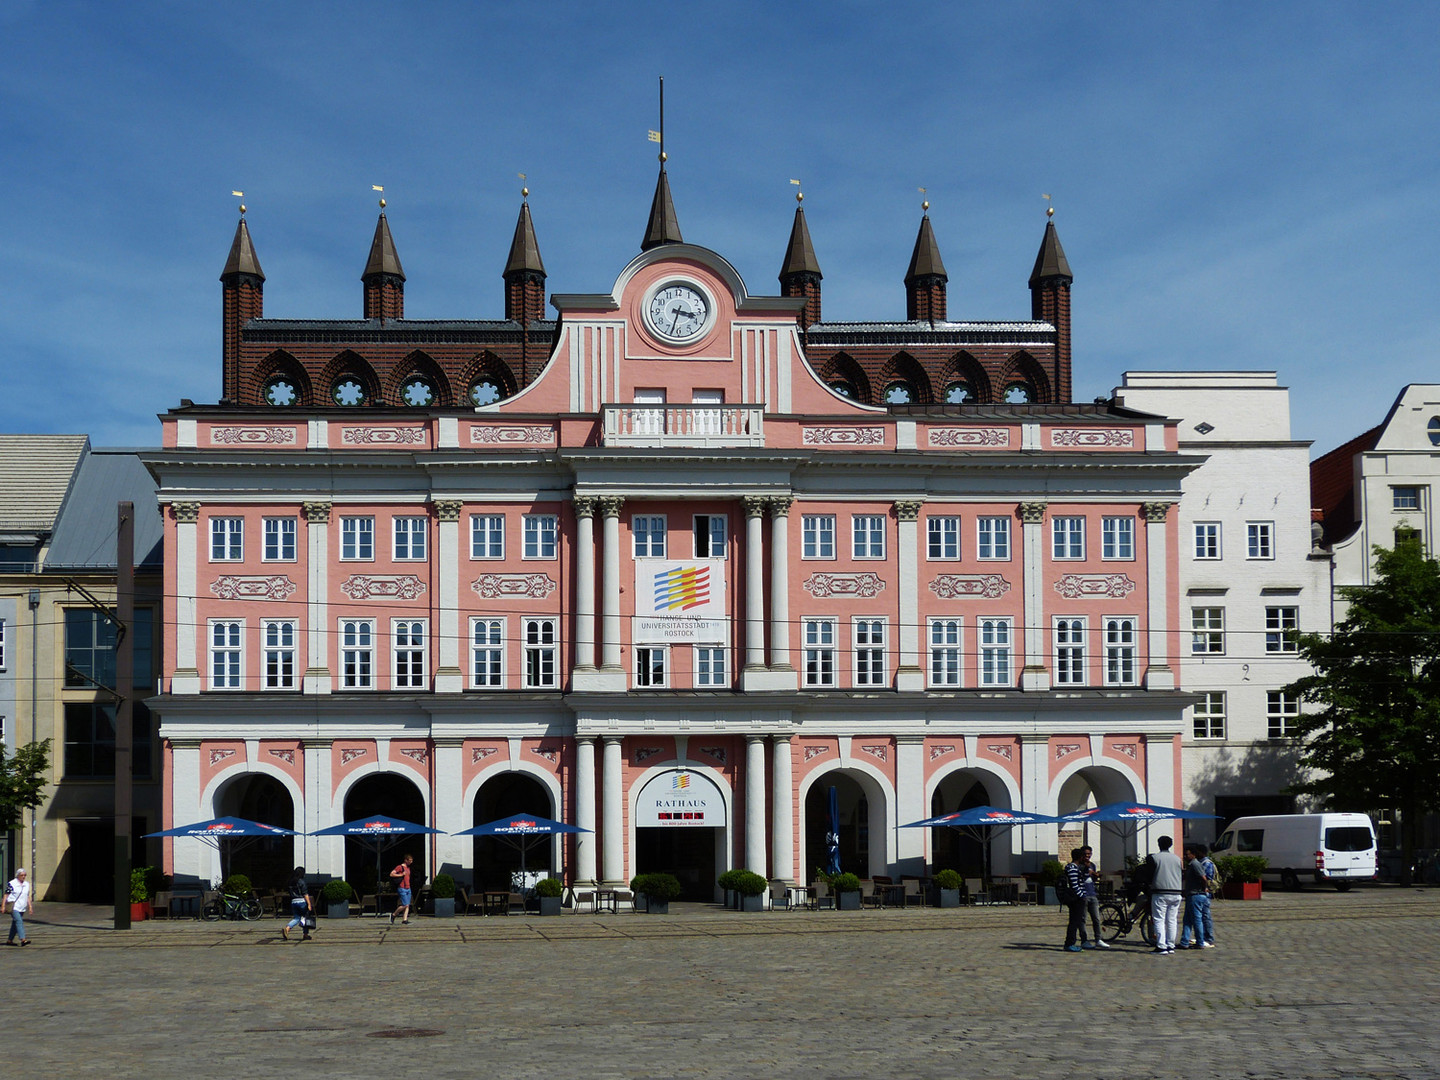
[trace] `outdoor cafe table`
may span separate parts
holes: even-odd
[[[596,892],[594,911],[598,912],[602,910],[607,910],[611,913],[618,913],[618,890],[605,890],[601,889]]]
[[[495,890],[482,892],[482,906],[484,915],[508,915],[509,909],[509,898],[510,894],[508,890]]]
[[[813,898],[813,891],[811,887],[802,885],[787,886],[786,891],[790,898],[792,906],[798,907],[803,905],[808,907]]]
[[[198,917],[200,904],[203,894],[199,891],[178,891],[172,893],[172,904],[177,912],[181,911],[189,917]]]

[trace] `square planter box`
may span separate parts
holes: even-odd
[[[934,906],[941,908],[960,908],[960,889],[941,889],[932,889]]]
[[[454,917],[455,911],[455,901],[453,897],[451,898],[436,898],[432,900],[433,913],[434,917],[450,918]]]
[[[861,907],[861,892],[841,892],[836,894],[836,909],[844,911],[858,911]]]
[[[348,917],[348,901],[342,901],[337,903],[328,903],[325,908],[326,919],[343,919]]]
[[[651,914],[668,914],[669,908],[669,901],[655,899],[645,896],[645,912]]]
[[[1262,887],[1260,882],[1227,882],[1222,885],[1222,894],[1225,899],[1232,900],[1260,900],[1262,895]]]
[[[563,897],[553,897],[541,896],[536,898],[538,903],[537,914],[541,916],[557,916],[561,914]]]
[[[742,896],[740,910],[747,912],[760,912],[764,910],[764,894],[753,896]]]
[[[138,902],[131,902],[130,909],[130,913],[131,923],[148,920],[152,917],[152,907],[150,901],[142,901]]]

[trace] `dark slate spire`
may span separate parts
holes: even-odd
[[[905,282],[907,293],[907,320],[945,321],[947,317],[946,283],[948,279],[928,215],[929,203],[925,202],[922,207],[925,211],[917,236]]]
[[[683,243],[672,199],[666,171],[662,163],[653,200],[647,229],[641,245],[643,251],[668,243]]]
[[[362,281],[376,274],[390,275],[404,282],[405,276],[393,240],[385,213],[382,211],[379,216],[366,266],[362,277]]]
[[[1052,324],[1056,329],[1056,340],[1054,370],[1055,400],[1061,403],[1070,403],[1072,392],[1072,351],[1070,295],[1073,277],[1052,218],[1048,221],[1029,282],[1032,299],[1032,319]],[[1046,214],[1054,214],[1051,208]]]
[[[546,273],[538,247],[527,199],[522,203],[508,257],[502,276],[505,283],[505,318],[525,324],[544,319]],[[522,195],[529,197],[527,188]]]
[[[364,318],[369,319],[404,319],[404,287],[405,277],[383,208],[386,202],[382,199],[380,203],[382,210],[378,219],[370,251],[362,278],[364,289]]]
[[[239,221],[229,254],[221,278],[222,282],[233,275],[241,274],[248,275],[263,281],[265,277],[258,261],[244,216]]]
[[[241,214],[229,254],[220,278],[222,286],[222,400],[233,403],[241,401],[241,389],[240,370],[243,326],[251,320],[263,317],[263,290],[264,276],[254,249],[244,216],[245,208],[242,204]],[[250,405],[258,402],[246,401]]]
[[[1042,241],[1029,282],[1031,289],[1062,279],[1068,284],[1073,282],[1073,275],[1058,237],[1058,233],[1052,220],[1048,220]]]
[[[546,273],[535,236],[531,214],[527,202],[523,200],[503,275],[507,278],[513,273],[520,272],[538,273],[543,278]]]
[[[803,206],[797,205],[794,221],[779,279],[784,297],[805,297],[807,306],[797,315],[802,331],[821,320],[821,273],[808,229]],[[797,193],[797,202],[803,199],[803,193]]]
[[[922,219],[905,280],[907,285],[912,284],[916,279],[926,277],[937,277],[944,281],[949,280],[944,266],[927,212]]]

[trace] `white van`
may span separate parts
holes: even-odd
[[[1352,882],[1373,880],[1377,872],[1377,848],[1375,828],[1368,816],[1358,813],[1319,813],[1245,817],[1230,823],[1211,849],[1212,855],[1259,855],[1268,859],[1266,877],[1278,877],[1284,889],[1297,890],[1307,881],[1332,884],[1340,891],[1348,890]]]

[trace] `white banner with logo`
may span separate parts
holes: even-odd
[[[697,560],[678,562],[641,560],[636,562],[636,609],[632,629],[632,641],[641,644],[690,643],[724,644],[727,640],[724,560]]]
[[[648,782],[637,798],[635,827],[723,827],[726,823],[725,802],[720,789],[705,775],[684,768],[658,774]]]

